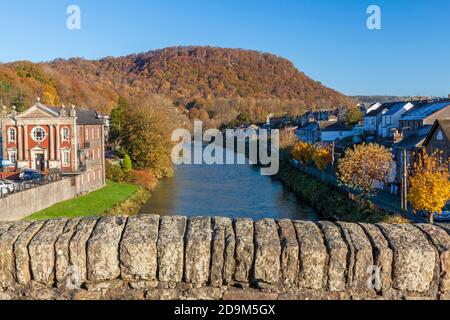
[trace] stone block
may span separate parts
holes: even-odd
[[[254,275],[254,279],[259,282],[270,284],[277,284],[280,279],[281,249],[281,246],[276,222],[272,219],[263,219],[255,222],[254,229],[255,227],[255,254]]]
[[[358,224],[341,222],[338,224],[342,230],[350,251],[349,257],[348,278],[348,283],[350,287],[357,290],[372,291],[374,288],[368,284],[368,280],[372,277],[374,264],[373,257],[372,246],[363,229]]]
[[[327,221],[323,222],[319,222],[323,232],[329,255],[328,274],[328,287],[331,292],[340,292],[346,290],[347,276],[347,256],[349,252],[347,245],[343,239],[339,227],[332,223]]]
[[[299,243],[300,256],[299,277],[299,286],[302,288],[319,290],[325,287],[327,279],[327,260],[328,258],[326,246],[325,246],[322,233],[318,226],[314,223],[309,221],[294,221],[293,223],[296,230]]]
[[[29,227],[30,223],[23,222],[19,222],[12,226],[6,231],[0,235],[0,288],[9,288],[15,285],[15,277],[16,273],[15,268],[15,259],[13,249],[14,251],[14,244],[21,234]]]
[[[221,286],[223,283],[227,284],[231,283],[234,274],[235,268],[234,251],[235,253],[235,239],[232,222],[232,219],[223,217],[213,218],[213,238],[211,258],[211,267],[210,284],[213,286]]]
[[[189,219],[187,231],[186,240],[185,265],[185,279],[187,283],[198,285],[204,285],[209,279],[210,272],[209,272],[211,260],[211,243],[212,239],[211,218],[207,217],[193,217]]]
[[[70,253],[69,248],[70,242],[79,223],[82,218],[76,218],[68,221],[64,228],[63,233],[60,235],[55,244],[56,260],[56,280],[59,287],[63,287],[67,285],[67,280],[70,275],[71,268],[70,267]]]
[[[77,286],[81,285],[87,281],[87,242],[91,235],[96,224],[97,224],[98,218],[92,217],[88,217],[86,218],[82,218],[78,224],[71,239],[69,244],[70,272],[72,280],[71,279],[72,285]]]
[[[43,227],[44,223],[43,221],[39,221],[31,224],[18,238],[15,243],[14,246],[15,266],[16,270],[16,278],[18,283],[24,286],[30,283],[32,276],[30,266],[30,256],[28,250],[28,246],[30,242],[39,230]]]
[[[157,244],[158,254],[158,273],[159,281],[168,282],[181,282],[183,277],[184,263],[184,235],[187,221],[186,217],[176,216],[165,216],[161,218],[160,227]]]
[[[390,244],[390,246],[393,250],[393,287],[398,290],[412,292],[427,292],[431,286],[434,274],[437,257],[433,247],[428,242],[425,236],[419,229],[412,225],[402,225],[380,224],[378,225]]]
[[[119,244],[126,222],[126,218],[120,217],[107,216],[100,219],[95,227],[91,237],[87,243],[87,262],[88,280],[95,282],[108,281],[113,280],[119,277],[121,272],[119,258]]]
[[[371,242],[373,250],[374,261],[374,265],[378,267],[380,271],[381,289],[376,291],[385,292],[391,288],[392,284],[392,275],[393,253],[389,246],[389,244],[382,233],[379,228],[374,225],[370,224],[360,224],[366,233],[368,237]]]
[[[41,229],[37,233],[30,242],[28,247],[30,256],[30,263],[33,276],[33,280],[47,286],[52,286],[55,282],[56,278],[55,269],[56,262],[55,249],[55,244],[58,238],[62,233],[67,221],[67,219],[48,220]]]
[[[253,289],[244,289],[232,288],[228,288],[226,292],[223,295],[223,300],[240,301],[264,301],[277,300],[278,296],[278,293],[263,292]]]
[[[159,216],[153,215],[137,215],[129,218],[123,234],[122,240],[120,244],[120,265],[122,278],[126,280],[157,280],[157,244],[159,224]]]
[[[295,228],[291,220],[287,219],[283,219],[278,222],[279,232],[281,244],[281,260],[282,282],[285,288],[291,288],[295,287],[298,283],[299,273],[299,245],[296,233]]]
[[[235,259],[236,265],[235,273],[234,277],[236,281],[241,282],[248,282],[250,279],[250,275],[253,267],[254,251],[254,244],[253,240],[254,236],[254,227],[252,219],[237,219],[234,224],[235,229],[236,243]]]
[[[450,237],[446,231],[437,226],[432,225],[428,224],[420,224],[416,226],[421,229],[425,233],[432,243],[436,248],[439,254],[440,266],[440,291],[445,293],[450,291]]]

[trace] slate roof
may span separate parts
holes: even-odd
[[[388,116],[390,115],[394,115],[396,113],[408,104],[410,102],[400,102],[390,107],[388,111],[384,115]]]
[[[421,147],[432,127],[431,125],[427,125],[417,130],[413,133],[399,142],[395,144],[394,143],[394,148],[405,149],[410,150],[416,147]]]
[[[422,120],[434,114],[435,113],[440,111],[449,106],[450,106],[450,101],[443,101],[445,102],[441,102],[429,103],[417,108],[414,108],[414,110],[407,113],[401,120],[410,121],[418,120]]]
[[[97,113],[95,110],[82,110],[76,109],[77,119],[77,124],[80,125],[102,125],[103,121],[102,120],[98,118]],[[47,105],[47,108],[56,113],[59,114],[61,107],[48,107]],[[71,110],[67,108],[66,107],[66,111],[68,112]]]
[[[330,125],[325,128],[322,129],[322,131],[327,132],[346,131],[353,131],[353,128],[346,125],[340,122],[335,122],[335,123]]]
[[[382,112],[383,112],[383,110],[387,109],[389,110],[397,104],[402,103],[400,102],[393,102],[391,103],[383,103],[381,106],[365,115],[365,117],[372,117],[376,116]]]

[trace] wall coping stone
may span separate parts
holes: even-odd
[[[437,226],[427,225],[363,224],[322,221],[318,222],[265,219],[254,221],[250,219],[235,219],[219,217],[197,217],[141,215],[131,217],[115,216],[62,219],[34,222],[0,222],[0,299],[249,299],[415,299],[419,298],[438,299],[450,296],[450,237],[447,231]]]

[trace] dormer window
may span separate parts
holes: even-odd
[[[8,131],[8,141],[11,143],[15,143],[16,141],[16,129],[14,128],[10,128]]]
[[[46,131],[41,127],[36,127],[32,130],[31,135],[33,140],[37,142],[42,142],[46,137]]]

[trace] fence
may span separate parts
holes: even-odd
[[[40,179],[36,179],[22,182],[23,183],[14,184],[12,188],[12,190],[6,187],[1,190],[0,193],[0,198],[4,198],[16,193],[42,186],[51,183],[58,181],[60,181],[62,178],[60,174],[50,174]]]

